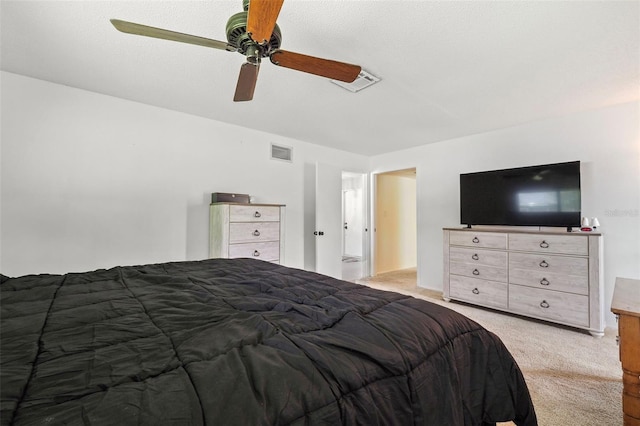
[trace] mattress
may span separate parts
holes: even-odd
[[[442,306],[393,292],[386,292],[301,270],[252,259],[212,259],[208,260],[118,267],[81,273],[1,277],[0,415],[2,425],[61,424],[128,425],[481,425],[510,420],[519,425],[536,425],[536,416],[523,375],[514,359],[499,338],[470,319]]]

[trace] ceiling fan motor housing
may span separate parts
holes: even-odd
[[[251,39],[247,31],[247,22],[248,12],[244,11],[235,14],[230,17],[227,23],[226,28],[227,39],[230,44],[236,47],[239,53],[249,56],[255,56],[255,51],[251,52],[251,48],[256,48],[259,57],[268,57],[272,52],[280,47],[282,40],[281,32],[277,24],[275,26],[269,42],[265,46],[261,46]]]

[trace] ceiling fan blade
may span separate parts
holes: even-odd
[[[234,101],[248,101],[252,100],[257,80],[259,68],[259,63],[254,64],[247,62],[242,65],[239,75],[234,97]]]
[[[358,76],[362,68],[356,65],[330,60],[315,57],[292,52],[281,50],[276,50],[270,56],[271,62],[277,65],[324,77],[349,83],[354,81]]]
[[[272,34],[284,0],[250,0],[247,21],[247,31],[255,42],[262,44],[268,43]]]
[[[122,32],[132,34],[174,41],[207,47],[230,51],[236,51],[237,49],[228,43],[207,38],[191,35],[181,33],[163,29],[115,19],[110,20],[116,29]]]

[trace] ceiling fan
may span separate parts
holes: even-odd
[[[280,30],[276,22],[284,0],[243,0],[243,11],[229,17],[226,27],[227,42],[167,30],[115,19],[110,20],[117,30],[126,33],[180,42],[240,53],[246,56],[246,61],[241,67],[233,101],[247,101],[252,100],[256,85],[261,59],[268,57],[272,63],[276,65],[349,83],[357,78],[361,70],[360,66],[301,54],[280,49],[282,38]]]

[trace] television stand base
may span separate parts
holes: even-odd
[[[602,250],[603,238],[600,233],[586,232],[565,233],[564,226],[555,230],[541,231],[518,228],[484,228],[476,229],[444,228],[443,233],[443,299],[461,301],[515,314],[586,330],[594,336],[600,336],[604,331],[604,276]],[[580,294],[575,293],[579,287]]]

